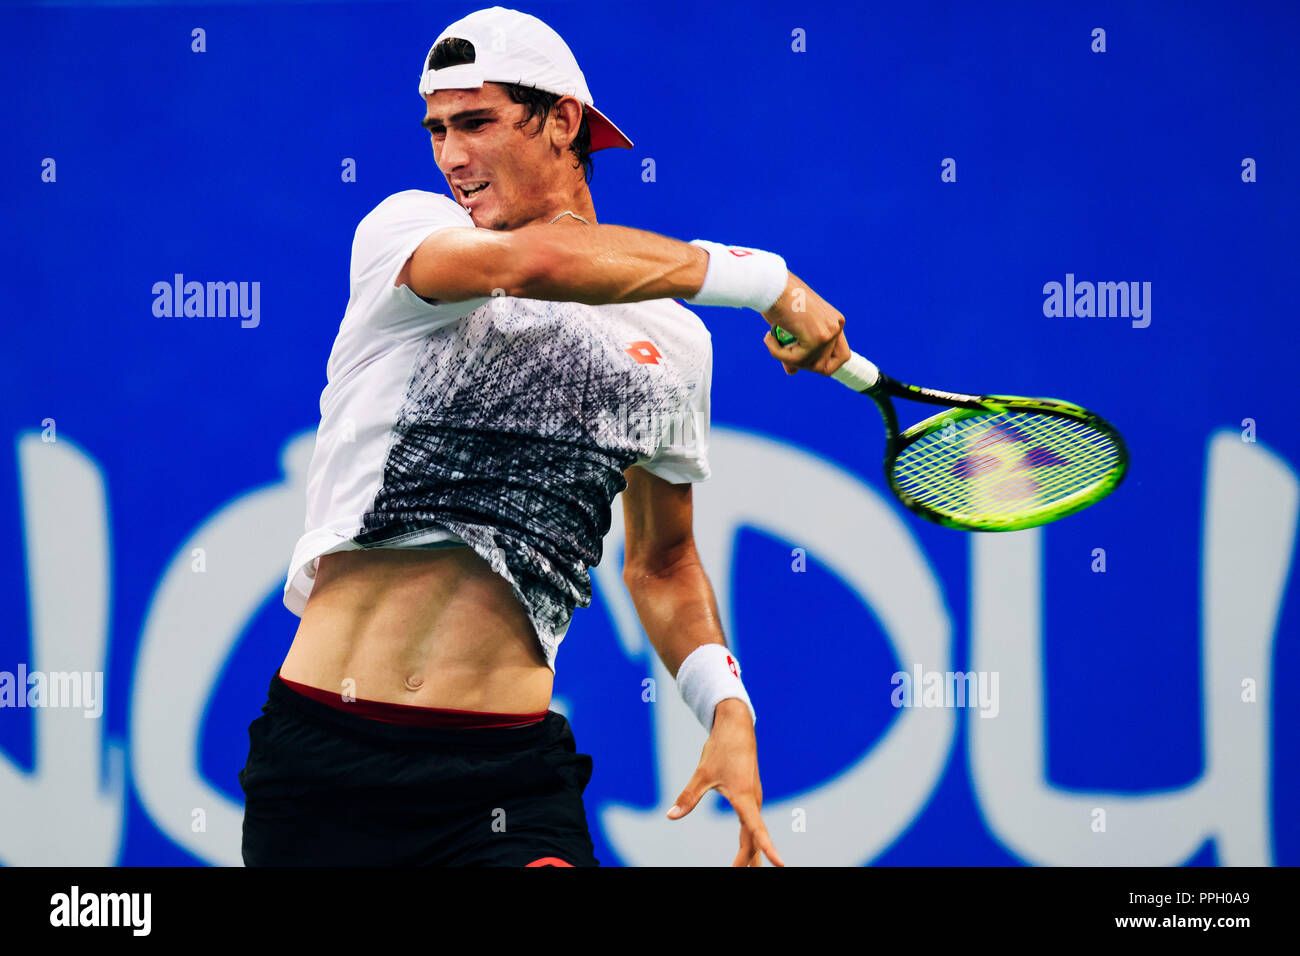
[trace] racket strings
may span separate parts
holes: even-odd
[[[1008,411],[947,421],[902,450],[892,469],[899,488],[920,505],[951,515],[995,519],[1050,510],[1057,502],[1102,483],[1121,465],[1121,452],[1109,434],[1078,420],[1024,411]]]
[[[940,434],[937,440],[918,442],[919,454],[910,461],[901,461],[896,473],[900,484],[922,503],[945,510],[985,512],[1024,511],[1027,504],[1032,508],[1045,507],[1105,477],[1119,457],[1104,437],[1086,428],[1074,428],[1052,435],[1038,428],[1019,434],[984,421],[965,429],[969,434]],[[972,442],[969,432],[979,436]]]
[[[929,442],[925,453],[899,470],[900,481],[913,478],[928,497],[947,500],[948,506],[969,507],[977,496],[982,509],[1002,498],[1011,499],[1020,511],[1026,498],[1036,498],[1043,506],[1072,494],[1107,474],[1119,457],[1106,437],[1086,428],[1051,436],[1041,434],[1009,435],[1001,429],[986,427],[980,438],[958,454],[951,468],[944,467],[953,456],[951,449]],[[953,439],[941,438],[947,445]]]
[[[1038,487],[1042,492],[1062,491],[1062,495],[1073,493],[1080,481],[1089,482],[1100,464],[1103,477],[1118,456],[1112,441],[1104,434],[1080,422],[1070,422],[1071,427],[1051,436],[1048,444],[1037,444],[1023,454],[1023,458],[1007,470],[1017,474],[1025,468],[1043,468],[1046,476],[1038,476]],[[993,425],[965,452],[948,479],[929,483],[929,487],[936,491],[954,490],[986,471],[997,472],[1002,449],[996,447],[1009,441],[1032,442],[1038,435],[1018,429],[1014,433]],[[914,469],[931,469],[937,467],[944,455],[932,448],[913,462]],[[1052,452],[1065,449],[1070,449],[1070,459],[1063,459]],[[947,444],[951,439],[941,436]],[[1031,417],[1020,413],[1020,418]],[[991,467],[981,468],[987,462]]]

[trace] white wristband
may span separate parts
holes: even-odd
[[[769,310],[784,293],[788,280],[788,271],[784,259],[777,254],[747,247],[730,246],[697,238],[690,243],[709,251],[709,261],[704,282],[698,293],[685,301],[691,304],[751,308],[761,312]]]
[[[707,643],[696,648],[681,663],[676,678],[678,688],[683,698],[705,728],[711,733],[716,706],[724,699],[735,698],[742,700],[750,711],[752,720],[756,723],[756,713],[740,678],[739,664],[728,648],[721,644]]]

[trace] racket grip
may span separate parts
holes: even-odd
[[[831,377],[856,391],[866,391],[876,384],[880,377],[880,371],[872,362],[855,352],[851,352],[850,358],[833,373]],[[794,335],[775,324],[772,328],[773,335],[781,345],[789,345],[797,340]]]

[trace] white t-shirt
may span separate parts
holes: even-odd
[[[406,261],[426,237],[444,226],[474,227],[467,211],[444,195],[409,189],[386,198],[359,223],[352,247],[349,301],[329,358],[318,433],[307,481],[306,533],[296,543],[284,590],[285,607],[301,616],[311,591],[321,554],[375,547],[470,546],[506,579],[531,620],[550,669],[575,607],[591,604],[590,567],[598,565],[614,499],[627,485],[622,473],[634,463],[675,484],[707,479],[712,350],[710,332],[696,315],[673,299],[598,306],[501,296],[434,305],[394,282]]]

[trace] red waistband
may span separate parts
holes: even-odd
[[[306,697],[350,714],[387,723],[424,727],[442,727],[463,729],[524,727],[539,723],[549,711],[519,714],[484,712],[425,707],[359,699],[345,701],[341,694],[313,687],[283,678],[277,671],[277,678],[288,688]]]

